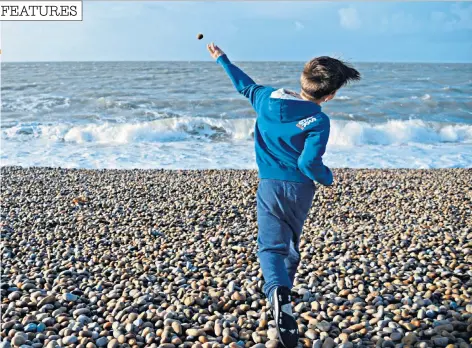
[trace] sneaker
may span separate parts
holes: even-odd
[[[298,325],[292,313],[291,296],[291,292],[289,288],[285,287],[277,287],[273,294],[273,312],[280,343],[287,348],[293,348],[297,346],[299,338]]]

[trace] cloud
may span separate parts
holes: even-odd
[[[355,30],[360,28],[361,26],[361,21],[358,14],[357,10],[353,7],[350,7],[346,8],[342,8],[338,11],[340,18],[340,25],[345,28],[351,30]]]
[[[297,21],[294,22],[296,30],[299,31],[303,30],[305,27],[301,22]]]
[[[431,18],[432,22],[443,30],[445,31],[464,30],[462,29],[468,30],[472,29],[472,5],[467,6],[463,6],[459,4],[455,4],[451,6],[449,13],[444,12],[440,11],[435,11],[431,13]]]
[[[412,34],[417,32],[421,30],[423,26],[422,22],[412,14],[402,11],[391,14],[389,18],[383,18],[382,23],[383,26],[382,29],[391,34]]]

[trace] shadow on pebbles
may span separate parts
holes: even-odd
[[[74,170],[37,168],[2,167],[1,196],[2,281],[1,286],[1,347],[200,347],[278,347],[272,316],[261,290],[263,281],[256,255],[256,224],[255,195],[258,179],[255,171]],[[359,170],[335,169],[336,183],[332,188],[318,187],[300,246],[302,259],[294,289],[294,312],[300,328],[300,347],[470,347],[472,332],[472,187],[472,169],[432,170]]]

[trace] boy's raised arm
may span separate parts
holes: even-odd
[[[323,185],[328,186],[333,183],[333,175],[330,169],[322,163],[322,157],[325,151],[330,129],[329,120],[323,119],[309,132],[305,142],[304,148],[298,160],[298,166],[301,172],[312,180],[313,180]]]
[[[267,91],[267,88],[261,85],[256,84],[252,79],[239,68],[233,64],[231,62],[225,53],[217,46],[212,43],[207,46],[208,49],[213,58],[217,60],[215,61],[222,66],[230,78],[234,86],[238,92],[246,97],[250,100],[252,105],[256,107],[257,102],[260,96],[264,93],[262,92]]]

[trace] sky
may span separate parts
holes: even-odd
[[[84,1],[83,22],[1,22],[2,61],[55,61],[210,60],[204,44],[214,41],[235,61],[303,61],[319,55],[329,55],[356,62],[472,62],[472,2],[313,2],[278,2],[250,1],[240,2],[218,1],[181,2],[121,1]],[[201,32],[205,38],[198,42],[196,35]]]

